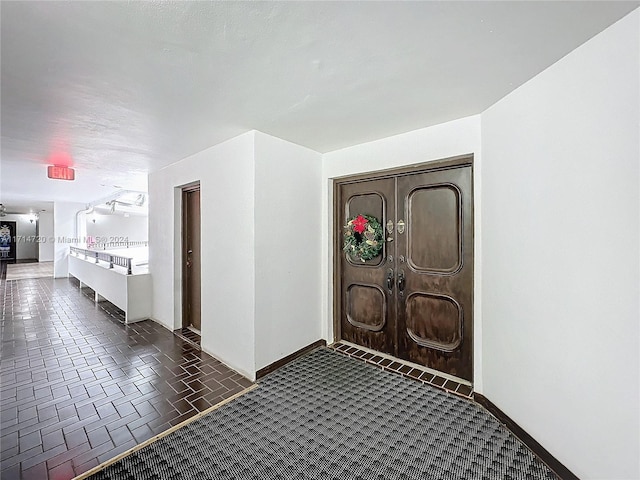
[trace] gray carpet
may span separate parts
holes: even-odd
[[[309,354],[265,377],[258,388],[248,393],[106,468],[90,478],[119,480],[130,479],[357,479],[361,480],[408,479],[556,479],[555,475],[495,419],[474,403],[323,348]]]

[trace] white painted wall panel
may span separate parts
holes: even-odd
[[[127,298],[126,321],[133,322],[150,318],[151,314],[151,304],[152,292],[151,275],[147,273],[145,274],[136,274],[126,276],[127,282]]]
[[[640,246],[639,166],[640,155],[640,11],[636,10],[482,113],[483,169],[482,219],[483,265],[483,393],[579,477],[586,479],[640,479],[638,456],[640,449],[640,332],[639,328]]]
[[[258,370],[316,341],[321,338],[320,293],[321,262],[320,257],[321,237],[323,221],[320,216],[321,183],[320,178],[322,161],[320,154],[308,149],[256,131],[255,136],[255,318],[256,364]]]
[[[127,289],[126,276],[114,269],[110,269],[106,266],[93,263],[91,260],[85,260],[72,254],[68,259],[69,267],[69,274],[76,278],[122,310],[127,310]]]
[[[51,241],[54,234],[54,217],[53,212],[46,211],[48,212],[40,212],[38,222],[39,222],[38,229],[38,236],[40,237],[40,241],[38,244],[38,260],[41,262],[45,262],[54,261],[54,241]]]
[[[54,278],[68,277],[68,264],[67,259],[69,252],[69,247],[78,245],[73,241],[77,238],[76,219],[77,212],[85,208],[84,204],[63,202],[54,202],[54,221]]]
[[[148,240],[148,216],[144,215],[132,215],[126,218],[121,214],[108,215],[104,214],[90,214],[82,217],[86,217],[86,235],[95,238],[99,237],[104,239],[119,238],[126,238],[131,242],[144,241]],[[95,217],[96,223],[92,222]]]
[[[68,259],[69,269],[69,274],[76,278],[113,304],[125,311],[127,323],[148,319],[151,313],[151,279],[149,274],[129,275],[120,267],[109,269],[107,264],[103,263],[96,264],[90,258],[85,260],[83,256],[70,255]]]
[[[171,329],[179,328],[181,324],[181,283],[182,279],[180,254],[181,232],[181,186],[198,181],[201,186],[202,347],[231,367],[250,377],[255,373],[254,342],[254,161],[253,144],[254,132],[249,132],[191,156],[150,175],[149,180],[149,236],[150,240],[149,265],[153,287],[153,319]]]

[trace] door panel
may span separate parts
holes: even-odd
[[[342,286],[338,308],[340,319],[341,338],[354,343],[383,352],[391,353],[395,352],[395,299],[387,288],[387,279],[388,273],[387,258],[391,254],[388,249],[394,245],[387,243],[378,257],[365,262],[351,258],[342,251],[339,252]],[[387,220],[387,212],[395,212],[395,181],[391,179],[375,180],[341,185],[339,193],[341,207],[338,230],[339,237],[343,238],[344,226],[352,216],[360,214],[370,215],[377,218],[383,226]]]
[[[183,309],[183,327],[192,327],[200,331],[201,325],[201,270],[200,253],[201,249],[200,216],[200,189],[191,189],[183,192]]]
[[[407,259],[411,267],[416,271],[451,272],[457,270],[460,264],[461,237],[460,212],[460,191],[452,185],[435,185],[417,188],[408,195],[407,202],[408,213],[407,232]]]
[[[404,278],[403,290],[398,292],[398,357],[472,381],[472,296],[473,282],[472,201],[471,166],[398,177],[398,217],[408,219],[406,233],[397,236],[398,260],[398,278]]]
[[[336,311],[339,321],[339,338],[465,379],[472,381],[473,331],[473,241],[472,166],[465,164],[415,173],[402,173],[384,178],[338,184],[336,226],[340,241],[335,245],[342,245],[343,227],[349,218],[358,214],[368,214],[378,218],[385,228],[390,220],[394,229],[385,231],[386,240],[382,254],[378,258],[365,262],[350,258],[341,250],[337,250],[339,292]]]
[[[462,338],[462,313],[459,304],[451,297],[420,292],[415,292],[407,296],[406,305],[407,316],[406,325],[407,333],[414,342],[421,346],[448,352],[454,351],[460,345]]]
[[[374,332],[378,332],[384,329],[387,319],[387,301],[383,289],[376,285],[360,285],[353,283],[347,290],[347,296],[346,300],[347,310],[346,314],[347,320],[350,324],[356,327]]]

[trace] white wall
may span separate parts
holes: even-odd
[[[321,338],[320,299],[320,250],[321,246],[320,187],[322,156],[316,152],[256,131],[255,138],[255,311],[256,370],[264,367],[316,341]]]
[[[5,221],[16,222],[16,230],[15,234],[17,238],[16,241],[16,259],[38,259],[38,244],[36,241],[36,222],[30,223],[30,215],[22,214],[8,214],[5,216],[0,218],[0,221]]]
[[[96,213],[94,218],[93,214],[85,215],[86,219],[86,235],[90,237],[107,239],[106,242],[117,241],[118,238],[125,238],[132,242],[148,240],[148,215],[132,215],[125,217],[121,214],[106,214]],[[96,223],[92,222],[95,217]]]
[[[75,246],[76,232],[76,213],[84,209],[84,205],[79,203],[59,202],[54,202],[54,211],[53,215],[54,221],[54,236],[55,240],[54,247],[54,278],[68,277],[68,264],[67,260],[70,246]]]
[[[337,177],[367,172],[371,172],[446,158],[470,153],[474,153],[475,251],[474,267],[476,279],[480,278],[481,273],[480,226],[481,215],[480,202],[481,143],[480,116],[472,116],[443,124],[328,153],[323,156],[322,185],[322,255],[321,259],[322,269],[322,315],[323,337],[330,342],[334,340],[333,323],[333,253],[332,249],[333,229],[333,190],[332,179]],[[474,288],[474,388],[478,391],[482,391],[482,354],[481,349],[482,321],[480,313],[481,302],[480,285],[476,280]]]
[[[150,247],[149,265],[153,284],[153,318],[173,330],[181,326],[181,269],[179,257],[180,233],[180,187],[200,180],[201,206],[202,348],[250,378],[255,378],[256,371],[321,338],[320,305],[320,188],[321,154],[259,132],[250,132],[192,156],[149,176],[150,211],[149,221]],[[300,236],[301,225],[306,240],[292,244],[292,239]]]
[[[254,132],[250,132],[198,153],[149,175],[149,270],[152,276],[153,299],[152,318],[170,329],[181,328],[181,263],[180,254],[181,232],[181,186],[200,180],[201,194],[201,208],[202,348],[238,371],[250,377],[255,373],[254,302]]]
[[[38,257],[39,262],[47,262],[54,261],[54,241],[52,240],[54,237],[54,216],[53,212],[46,211],[48,212],[40,212],[38,222],[38,234],[40,242],[38,244]]]
[[[640,210],[639,206],[640,120],[640,10],[636,10],[482,113],[483,181],[482,207],[483,277],[483,394],[503,410],[581,479],[640,479],[639,456],[639,362]]]

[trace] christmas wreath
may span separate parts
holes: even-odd
[[[343,250],[353,258],[357,258],[364,262],[372,259],[379,255],[383,247],[384,234],[383,229],[379,221],[373,216],[359,214],[350,218],[344,228],[344,241]]]

